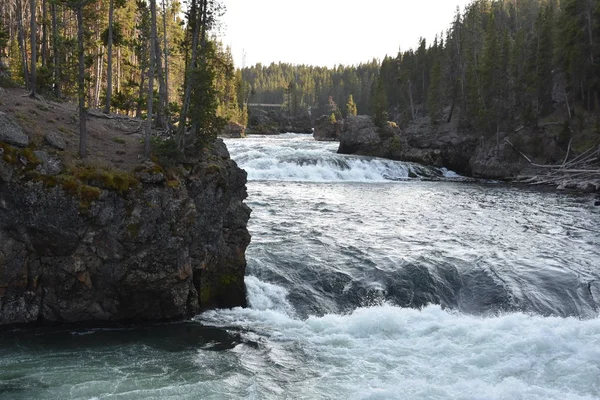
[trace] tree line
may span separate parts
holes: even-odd
[[[236,73],[230,51],[219,43],[213,32],[225,8],[216,0],[190,0],[186,8],[177,0],[89,0],[28,0],[28,5],[22,0],[3,0],[0,5],[0,72],[9,72],[11,83],[25,86],[34,98],[40,94],[63,100],[77,100],[80,116],[80,156],[86,157],[86,134],[85,120],[88,108],[97,108],[106,113],[115,112],[146,119],[145,152],[149,153],[150,129],[160,129],[174,133],[179,151],[192,145],[206,145],[228,121],[245,122],[246,117],[237,99],[240,83],[240,74]]]
[[[566,119],[583,118],[585,113],[597,113],[600,109],[600,0],[475,0],[461,13],[458,9],[449,29],[428,46],[423,38],[415,50],[409,50],[383,60],[379,76],[382,84],[384,109],[397,122],[404,123],[422,116],[429,116],[433,123],[450,121],[459,109],[462,126],[484,133],[513,130],[523,126],[536,126],[546,116],[564,108]]]
[[[328,114],[328,98],[339,104],[345,104],[349,96],[353,95],[359,113],[373,115],[379,124],[391,119],[402,126],[421,117],[429,117],[434,124],[458,118],[463,128],[486,134],[517,129],[524,126],[536,126],[545,117],[555,112],[564,110],[566,124],[585,125],[586,115],[595,115],[599,131],[598,113],[600,109],[600,0],[475,0],[462,11],[458,9],[448,28],[440,32],[431,44],[421,38],[415,48],[401,51],[396,55],[356,66],[338,66],[331,68],[284,64],[258,65],[241,70],[243,95],[255,103],[282,103],[293,115],[309,108],[319,115]]]
[[[331,115],[333,105],[345,105],[352,95],[352,101],[359,112],[368,113],[373,84],[377,79],[381,65],[379,61],[373,59],[371,62],[359,64],[358,66],[346,66],[340,65],[332,68],[303,65],[295,65],[284,63],[272,63],[267,66],[259,64],[241,69],[241,75],[242,83],[239,97],[250,103],[282,104],[284,109],[292,115],[297,116],[310,109],[314,116]],[[346,114],[346,108],[342,107],[342,111]]]

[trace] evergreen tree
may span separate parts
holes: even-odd
[[[348,100],[346,104],[346,113],[347,117],[349,115],[356,116],[357,114],[357,107],[354,101],[353,95],[351,93],[348,97]]]

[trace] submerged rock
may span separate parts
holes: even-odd
[[[243,202],[246,196],[246,173],[231,160],[222,141],[217,140],[212,151],[205,151],[194,161],[180,167],[181,172],[168,181],[142,182],[122,171],[106,171],[83,182],[66,173],[54,177],[30,166],[0,162],[0,325],[90,321],[135,321],[166,320],[188,317],[208,308],[246,306],[245,271],[245,250],[251,239],[246,226],[251,211]]]

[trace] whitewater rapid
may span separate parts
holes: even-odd
[[[557,318],[514,313],[485,318],[453,312],[433,305],[418,309],[400,308],[388,304],[358,309],[343,315],[330,314],[319,317],[295,318],[283,288],[250,277],[246,278],[251,308],[208,312],[199,317],[199,321],[212,325],[253,331],[249,336],[263,338],[255,349],[241,346],[235,350],[243,363],[260,375],[266,363],[278,371],[262,385],[259,379],[255,398],[448,399],[599,399],[600,392],[600,319]]]
[[[600,210],[589,197],[469,180],[445,170],[383,159],[336,155],[336,143],[315,142],[309,135],[286,135],[225,141],[234,160],[248,172],[248,203],[253,213],[248,227],[253,239],[246,253],[249,308],[208,311],[186,322],[104,329],[54,327],[32,330],[0,331],[0,400],[100,399],[104,400],[191,399],[336,399],[600,400]]]
[[[385,182],[403,180],[410,178],[420,178],[437,179],[441,178],[466,179],[453,172],[443,168],[428,167],[413,163],[407,163],[377,158],[340,155],[336,153],[338,142],[312,142],[296,134],[286,134],[275,136],[254,136],[242,142],[238,141],[228,141],[227,145],[241,168],[247,171],[249,180],[314,182],[318,183],[337,182]],[[281,146],[282,141],[288,142],[286,146]]]

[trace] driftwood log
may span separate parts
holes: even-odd
[[[532,159],[522,152],[511,142],[505,138],[505,142],[521,155],[531,166],[536,168],[539,173],[527,176],[522,176],[517,178],[520,182],[536,185],[552,185],[556,186],[560,189],[575,189],[589,191],[600,192],[600,145],[593,146],[570,160],[571,148],[572,141],[570,141],[564,161],[560,164],[552,164],[546,165],[534,163]]]

